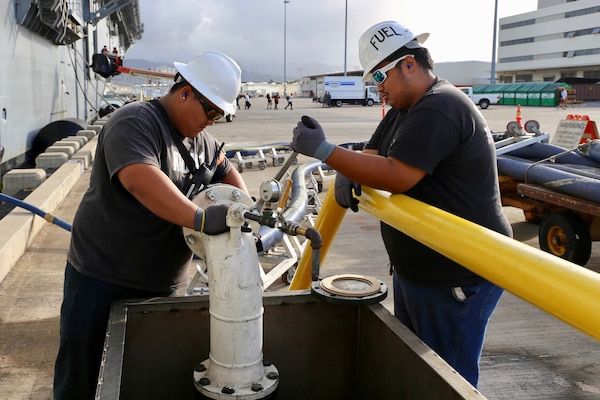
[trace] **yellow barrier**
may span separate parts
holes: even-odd
[[[386,192],[363,187],[359,207],[385,222],[510,292],[596,339],[600,341],[600,274],[557,257],[404,195],[391,195]],[[338,230],[340,222],[332,220],[341,216],[334,212],[317,218],[316,225],[328,227],[335,225],[335,231],[322,235],[324,247],[326,237],[329,242]],[[304,253],[296,273],[307,274],[299,268],[308,261],[308,284],[295,288],[305,289],[310,287],[310,258]],[[329,203],[335,203],[332,194],[327,193],[322,209],[332,207]],[[325,258],[326,253],[322,253],[321,260]]]
[[[340,226],[347,210],[337,204],[334,198],[333,186],[326,192],[324,200],[315,224],[315,229],[319,231],[322,239],[322,247],[320,251],[321,264],[325,258]],[[303,253],[300,261],[290,286],[290,290],[300,290],[309,289],[311,284],[311,272],[312,248],[308,246]]]

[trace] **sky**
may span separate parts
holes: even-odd
[[[290,80],[308,75],[361,69],[358,56],[358,40],[361,34],[374,24],[388,20],[396,20],[416,34],[427,32],[431,34],[425,44],[435,62],[470,61],[491,61],[493,48],[493,28],[495,0],[423,0],[415,1],[393,0],[290,0],[285,5],[283,0],[173,0],[169,1],[139,0],[141,17],[145,29],[141,39],[133,44],[125,55],[125,59],[138,59],[171,65],[173,61],[186,62],[204,51],[215,50],[227,54],[239,63],[245,76],[263,76],[280,82],[284,74],[284,36],[286,78]],[[538,0],[498,0],[498,18],[534,11]]]

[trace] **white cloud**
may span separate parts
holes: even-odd
[[[427,45],[435,62],[470,60],[491,60],[492,52],[493,22],[495,0],[422,0],[418,2],[395,0],[292,0],[285,6],[283,0],[174,0],[168,1],[140,0],[141,18],[144,25],[143,38],[129,49],[126,58],[168,63],[175,61],[186,62],[203,51],[216,50],[227,54],[238,61],[243,70],[260,72],[281,78],[283,73],[284,45],[284,6],[286,10],[286,64],[289,78],[311,73],[312,65],[329,69],[321,72],[342,71],[345,65],[348,70],[359,68],[358,53],[358,38],[368,27],[385,20],[396,20],[416,33],[431,32]],[[498,16],[502,17],[535,10],[538,0],[499,1]],[[348,8],[346,60],[344,60],[344,44],[346,32],[345,13],[346,3]]]

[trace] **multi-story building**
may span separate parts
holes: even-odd
[[[568,82],[577,93],[577,100],[600,100],[600,0],[538,0],[537,10],[499,19],[498,48],[496,66],[496,83],[543,82]],[[491,63],[484,61],[463,61],[451,63],[447,62],[436,63],[434,73],[457,85],[474,85],[491,83]],[[303,77],[300,87],[300,94],[306,96],[316,93],[316,81],[320,76]],[[362,75],[362,70],[348,71],[348,75]],[[341,73],[333,73],[329,75],[341,75]]]
[[[570,78],[583,78],[590,83],[600,82],[600,0],[538,0],[538,10],[503,18],[499,20],[498,50],[496,71],[499,83],[528,82],[553,82]]]

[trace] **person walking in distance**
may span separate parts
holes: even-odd
[[[559,107],[560,108],[564,110],[566,110],[567,106],[567,102],[568,94],[566,87],[562,87],[560,92]]]
[[[280,97],[278,93],[277,93],[273,95],[274,109],[274,110],[278,110],[278,106]]]
[[[293,96],[294,95],[290,94],[286,96],[287,104],[284,109],[288,109],[286,108],[290,107],[290,110],[293,110]]]
[[[241,83],[241,70],[235,61],[222,53],[210,51],[201,54],[186,64],[175,62],[174,66],[177,71],[174,84],[166,95],[157,100],[130,103],[113,112],[99,135],[89,189],[84,195],[74,218],[65,271],[64,294],[60,318],[60,340],[54,375],[54,400],[89,400],[94,399],[111,304],[114,300],[132,298],[148,298],[174,295],[176,290],[186,286],[192,254],[183,237],[182,226],[210,235],[227,232],[226,218],[228,206],[217,204],[201,209],[190,199],[201,189],[212,183],[232,184],[247,193],[243,178],[226,157],[219,142],[207,132],[206,128],[222,117],[236,112],[235,99]]]
[[[267,100],[267,109],[272,109],[272,99],[270,94],[268,92],[266,96]]]
[[[319,122],[309,117],[304,117],[293,130],[292,148],[300,153],[320,159],[336,170],[335,197],[337,202],[356,211],[362,185],[394,193],[401,193],[507,236],[512,236],[512,229],[502,209],[498,179],[494,141],[486,121],[467,96],[449,82],[434,75],[431,55],[423,45],[429,34],[416,35],[396,21],[385,21],[372,26],[359,38],[359,59],[364,70],[363,81],[375,81],[382,98],[399,112],[372,136],[365,151],[357,152],[329,143]],[[475,387],[478,383],[480,360],[487,324],[504,290],[385,223],[381,223],[381,232],[393,269],[394,315]]]

